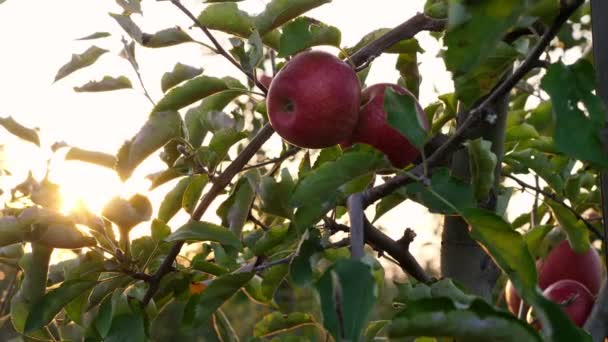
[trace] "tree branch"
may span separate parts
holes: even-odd
[[[491,104],[501,97],[505,95],[531,70],[535,67],[537,61],[551,41],[557,34],[562,26],[570,16],[584,1],[582,0],[577,0],[572,3],[567,4],[562,10],[551,26],[543,35],[532,51],[515,71],[492,89],[488,95],[477,105],[462,117],[466,117],[466,119],[456,131],[445,143],[435,150],[433,154],[427,159],[428,166],[430,167],[444,157],[446,153],[452,149],[454,145],[458,145],[462,142],[463,138],[470,127],[481,119],[482,115]],[[364,208],[378,200],[388,195],[398,188],[412,181],[407,175],[398,175],[385,183],[365,191],[364,196]],[[418,164],[411,172],[416,175],[422,175],[423,168],[422,164]]]
[[[368,219],[364,215],[364,229],[365,241],[375,249],[386,253],[398,262],[401,268],[408,274],[417,280],[424,283],[429,283],[433,280],[428,276],[424,270],[409,251],[407,247],[411,241],[411,231],[406,230],[403,238],[398,241],[392,239],[371,224]],[[337,231],[350,231],[349,227],[326,218],[325,222],[328,228]]]
[[[255,164],[251,165],[247,165],[242,168],[241,171],[245,171],[251,169],[252,169],[279,162],[281,162],[294,155],[302,149],[298,147],[292,147],[279,156],[279,157],[271,159]]]
[[[598,239],[603,239],[603,235],[587,220],[581,215],[573,208],[568,205],[556,196],[553,194],[537,187],[529,184],[521,180],[516,177],[509,174],[505,174],[504,176],[515,181],[519,185],[524,188],[530,189],[543,195],[544,197],[549,199],[562,206],[572,213],[576,218],[584,223],[588,230],[592,232]]]
[[[259,82],[253,73],[243,69],[241,65],[221,46],[217,40],[211,33],[208,28],[201,23],[179,0],[171,0],[171,4],[172,3],[191,19],[196,26],[199,27],[212,43],[215,47],[218,53],[220,54],[247,76],[264,94],[267,94],[268,90],[264,85]]]
[[[422,13],[418,13],[407,21],[397,26],[376,40],[373,41],[356,52],[349,58],[354,65],[359,66],[368,64],[377,57],[384,51],[400,41],[412,38],[418,33],[425,30],[438,32],[443,30],[447,21],[442,19],[437,19],[426,16]]]
[[[351,257],[355,260],[360,260],[364,255],[364,217],[362,195],[358,193],[349,196],[347,203],[351,227],[350,231],[351,251]]]

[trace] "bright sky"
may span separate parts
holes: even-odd
[[[8,0],[0,6],[0,39],[2,46],[0,57],[0,117],[11,115],[24,125],[41,128],[42,149],[15,139],[0,128],[0,145],[5,144],[3,160],[14,175],[21,175],[0,181],[3,186],[21,181],[30,168],[39,179],[43,176],[51,145],[62,140],[73,146],[115,154],[123,142],[135,133],[148,115],[152,105],[144,97],[129,63],[117,55],[123,47],[119,39],[124,33],[108,13],[120,13],[121,9],[114,1],[67,1]],[[129,182],[123,185],[113,171],[86,164],[54,158],[51,164],[52,179],[61,185],[68,205],[80,198],[92,209],[98,211],[109,198],[118,194],[125,196],[145,191],[149,184],[142,179],[145,174],[163,169],[156,153],[138,168]],[[352,46],[364,35],[377,28],[396,26],[422,9],[424,1],[378,0],[359,5],[359,1],[336,0],[312,11],[307,15],[342,29],[342,46]],[[160,77],[178,62],[204,68],[206,74],[216,76],[230,75],[242,78],[238,71],[220,56],[210,55],[195,44],[185,44],[160,50],[136,47],[136,54],[146,86],[154,99],[161,98]],[[436,254],[439,246],[433,237],[439,221],[420,206],[408,203],[392,211],[379,222],[381,226],[394,228],[388,233],[397,239],[405,227],[411,227],[419,234],[411,248],[425,260]],[[434,101],[437,93],[450,92],[452,86],[442,61],[437,58],[438,44],[424,32],[417,36],[426,52],[419,56],[420,72],[423,76],[420,99],[423,106]],[[168,1],[160,2],[147,0],[142,2],[144,17],[133,15],[134,19],[146,33],[177,25],[187,29],[191,22]],[[69,60],[72,53],[82,53],[93,44],[110,50],[91,67],[81,70],[53,84],[54,77],[58,69]],[[98,80],[105,76],[127,75],[136,89],[102,93],[76,93],[71,89],[92,80]],[[396,55],[385,55],[375,61],[367,83],[396,82],[398,75],[394,69]],[[255,13],[265,6],[268,0],[247,0],[238,3],[241,9]],[[74,41],[79,38],[99,31],[111,32],[113,37],[92,41]],[[156,204],[171,187],[171,183],[159,188],[149,195]],[[194,14],[199,13],[205,5],[200,1],[183,1]],[[172,222],[174,228],[186,221],[176,217]],[[191,35],[206,41],[197,30],[190,30]],[[213,207],[205,218],[213,221]]]

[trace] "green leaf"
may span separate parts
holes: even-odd
[[[564,180],[562,176],[559,172],[556,172],[556,167],[547,156],[548,155],[532,149],[524,149],[524,150],[512,152],[505,156],[505,162],[510,165],[517,167],[520,165],[523,166],[523,170],[516,170],[516,173],[528,173],[528,169],[532,170],[548,183],[547,184],[557,192],[562,192],[564,185]]]
[[[473,185],[475,196],[478,200],[485,200],[494,185],[495,177],[495,169],[497,161],[497,156],[491,151],[492,142],[479,138],[475,140],[470,140],[465,143],[469,156],[469,166],[471,173],[471,181]]]
[[[422,150],[427,140],[427,134],[419,120],[418,113],[419,105],[414,97],[409,94],[398,94],[390,87],[385,88],[384,108],[387,113],[387,123],[398,131],[420,150]]]
[[[20,288],[15,295],[11,298],[10,307],[10,315],[13,326],[16,331],[23,334],[26,325],[26,321],[30,311],[33,309],[33,304],[38,302],[44,296],[46,289],[48,271],[52,249],[48,247],[34,243],[32,246],[32,252],[24,255],[20,260],[19,265],[23,271],[23,277]],[[41,330],[27,335],[41,339],[49,339],[48,333]]]
[[[140,14],[142,13],[141,8],[141,3],[140,5],[141,0],[116,0],[116,3],[122,7],[125,13],[129,14],[134,13]]]
[[[377,202],[375,209],[375,215],[372,223],[376,221],[385,214],[400,204],[408,198],[402,194],[398,192],[394,192],[394,193],[383,198]]]
[[[179,27],[173,27],[171,28],[165,29],[152,34],[142,33],[142,39],[141,44],[146,47],[153,48],[158,48],[172,46],[192,41],[191,37]]]
[[[10,116],[4,118],[0,118],[0,126],[4,127],[7,131],[21,139],[28,141],[40,147],[40,142],[37,130],[35,129],[28,128],[22,125],[16,121]]]
[[[396,69],[398,70],[401,77],[399,81],[399,84],[410,91],[415,97],[419,97],[419,88],[421,81],[421,79],[418,68],[417,52],[412,53],[405,53],[399,54],[397,60],[396,65]]]
[[[301,287],[308,286],[313,280],[313,266],[310,259],[317,253],[323,251],[319,231],[315,229],[308,229],[303,233],[297,249],[294,256],[291,261],[289,267],[289,273],[292,280],[296,285]]]
[[[369,265],[354,260],[342,259],[333,264],[323,275],[315,285],[321,299],[321,307],[323,315],[323,323],[325,327],[337,341],[346,340],[359,341],[378,296],[378,291],[372,271]]]
[[[60,286],[48,292],[38,301],[34,304],[27,318],[24,330],[26,334],[37,330],[49,324],[60,311],[71,301],[79,296],[84,292],[94,287],[98,282],[94,280],[81,280],[76,279],[63,282]]]
[[[238,181],[229,197],[218,209],[218,213],[222,218],[222,222],[229,227],[230,231],[234,233],[235,235],[240,236],[244,225],[248,218],[251,207],[255,197],[255,192],[253,187],[247,179],[244,177]]]
[[[190,182],[184,191],[182,198],[182,206],[187,213],[192,214],[200,198],[204,188],[208,182],[209,178],[207,174],[195,174],[190,177]]]
[[[20,222],[15,218],[11,216],[4,216],[0,218],[0,247],[10,246],[14,244],[23,242],[30,230],[27,223]]]
[[[505,142],[513,142],[517,143],[526,140],[534,139],[539,138],[539,134],[533,125],[526,123],[521,123],[521,124],[507,128],[505,136]]]
[[[446,67],[457,77],[468,73],[494,53],[497,45],[504,35],[517,21],[526,8],[526,2],[522,0],[507,0],[499,2],[488,1],[476,2],[459,2],[449,1],[448,29],[445,38],[445,42],[448,48],[445,55]]]
[[[291,204],[296,207],[311,203],[318,203],[328,196],[337,191],[339,187],[356,178],[374,170],[383,164],[383,157],[380,153],[376,153],[371,151],[354,151],[343,154],[334,161],[325,163],[311,173],[298,184],[291,198]]]
[[[133,40],[140,44],[142,44],[143,33],[137,24],[130,18],[128,14],[120,14],[108,13],[121,27]]]
[[[236,248],[240,248],[241,244],[237,236],[225,227],[220,226],[207,222],[189,222],[179,228],[165,239],[167,241],[212,241],[220,243],[223,245],[231,246]]]
[[[426,0],[424,7],[424,14],[433,18],[442,19],[447,18],[448,14],[448,0]]]
[[[271,299],[273,298],[275,293],[280,286],[287,275],[289,271],[289,266],[284,264],[282,265],[277,265],[269,268],[264,271],[261,275],[263,279],[261,286],[261,290],[264,297]]]
[[[376,341],[376,339],[377,335],[391,322],[388,320],[380,320],[376,321],[373,321],[369,323],[364,333],[364,341],[367,342],[372,342]]]
[[[109,76],[104,76],[102,80],[98,81],[91,81],[79,87],[74,87],[74,91],[79,92],[100,92],[117,90],[122,89],[128,89],[132,88],[131,81],[125,76],[120,76],[116,78]]]
[[[552,64],[547,73],[541,81],[541,86],[550,96],[556,121],[553,137],[557,149],[571,157],[593,163],[603,168],[608,168],[608,152],[603,147],[600,132],[604,126],[605,110],[600,98],[593,94],[595,82],[593,75],[593,68],[587,61],[583,60],[572,66],[566,66],[561,63]],[[573,134],[573,128],[576,128],[576,134]]]
[[[156,241],[157,243],[163,240],[168,237],[171,233],[171,228],[164,222],[158,219],[154,219],[152,222],[151,227],[151,235],[152,239]]]
[[[417,39],[408,39],[404,40],[401,40],[385,50],[383,53],[397,53],[395,54],[409,53],[424,52],[419,45]],[[377,40],[379,38],[390,31],[392,29],[386,28],[381,28],[371,32],[367,34],[354,46],[350,48],[346,48],[345,51],[349,54],[347,55],[352,55],[359,50],[373,41]],[[341,54],[340,55],[341,59],[342,58],[346,57]]]
[[[78,70],[91,65],[102,55],[109,51],[96,46],[92,46],[81,54],[73,54],[71,60],[66,64],[61,67],[56,75],[54,80],[55,82],[61,79]]]
[[[287,168],[281,171],[281,180],[279,183],[274,177],[266,176],[262,177],[256,191],[260,199],[260,210],[266,213],[286,218],[291,218],[293,214],[293,209],[289,205],[289,199],[295,187],[295,184]]]
[[[184,316],[184,324],[191,326],[197,326],[206,322],[218,308],[244,286],[247,284],[254,274],[249,272],[244,272],[240,273],[228,274],[219,277],[212,281],[210,285],[201,293],[191,297],[186,306]]]
[[[205,158],[203,157],[204,164],[210,169],[215,169],[221,161],[222,161],[227,157],[229,149],[235,144],[248,136],[246,132],[240,132],[232,128],[218,130],[212,137],[208,147],[210,152],[213,152]]]
[[[285,314],[277,311],[264,316],[255,326],[253,332],[254,336],[259,337],[263,337],[289,331],[305,325],[314,325],[315,321],[311,315],[306,313],[296,312]]]
[[[519,55],[516,49],[504,42],[499,42],[496,47],[487,55],[486,59],[466,73],[456,76],[454,80],[454,85],[458,99],[468,106],[473,105],[476,100],[489,93],[496,84],[511,68],[516,58]]]
[[[44,232],[39,235],[40,236],[30,241],[45,245],[52,248],[67,249],[75,249],[96,246],[97,244],[94,238],[83,234],[72,222],[71,224],[65,223],[60,223],[58,224],[51,224],[47,227],[44,228]]]
[[[230,39],[233,47],[230,51],[239,62],[242,68],[249,73],[253,73],[254,70],[261,61],[263,57],[263,43],[258,31],[254,29],[248,37],[247,42],[248,49],[246,49],[245,44],[241,39],[235,38]]]
[[[513,316],[503,311],[498,311],[481,299],[475,299],[469,306],[464,308],[448,298],[426,298],[408,302],[407,307],[395,316],[388,328],[388,334],[390,338],[397,338],[419,336],[448,336],[468,341],[543,341],[532,327]]]
[[[160,101],[156,105],[153,111],[160,112],[170,110],[177,110],[189,105],[208,96],[229,89],[226,81],[215,77],[200,75],[170,89]]]
[[[201,68],[197,68],[187,65],[180,63],[176,63],[172,71],[164,73],[161,79],[161,88],[164,94],[168,90],[176,85],[180,84],[182,82],[190,79],[201,74],[204,70]]]
[[[201,13],[197,19],[205,26],[210,29],[222,31],[242,38],[248,38],[256,27],[255,18],[247,13],[239,9],[236,3],[227,2],[225,3],[219,3],[208,5]],[[262,36],[263,42],[274,49],[278,49],[280,33],[277,30],[269,31],[258,30]]]
[[[430,189],[426,188],[423,184],[419,182],[408,185],[405,189],[405,193],[409,198],[427,206],[431,212],[436,212],[450,215],[456,213],[453,207],[460,209],[475,207],[476,203],[473,191],[470,185],[450,175],[450,171],[446,168],[439,168],[433,172],[430,182]],[[452,205],[447,205],[446,201]]]
[[[75,39],[78,40],[90,40],[108,37],[112,35],[108,32],[95,32],[95,33],[79,38]]]
[[[282,243],[288,234],[289,225],[278,225],[280,226],[275,226],[268,230],[263,233],[262,237],[257,240],[255,244],[252,248],[252,252],[257,256],[265,255],[268,252],[273,248]]]
[[[327,25],[312,18],[306,17],[299,17],[294,20],[283,27],[283,31],[280,40],[280,45],[278,53],[278,57],[284,57],[292,55],[298,52],[314,46],[325,45],[340,47],[341,37],[341,32],[335,27]]]
[[[331,2],[331,0],[272,0],[266,5],[266,9],[254,18],[255,25],[261,34],[264,34],[273,30],[279,27],[288,21],[299,16],[304,13],[312,9],[327,3]]]
[[[183,195],[186,189],[191,181],[191,177],[185,177],[180,180],[175,186],[175,187],[166,194],[160,205],[157,216],[159,220],[168,223],[173,216],[182,208],[182,201]]]
[[[76,160],[97,165],[112,169],[113,169],[115,165],[117,160],[115,156],[105,153],[93,151],[86,150],[74,147],[71,147],[67,153],[65,157],[66,160]]]
[[[566,232],[568,240],[572,249],[578,253],[584,253],[588,251],[590,247],[589,240],[590,242],[589,231],[583,222],[579,220],[573,213],[560,204],[551,200],[546,200],[545,204],[549,206],[554,216],[557,220],[561,228]]]
[[[133,138],[123,144],[117,155],[117,171],[123,180],[127,179],[138,165],[151,154],[174,138],[182,136],[182,121],[181,117],[177,111],[156,111],[151,113],[147,121]]]

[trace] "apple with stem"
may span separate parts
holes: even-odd
[[[383,152],[395,167],[402,168],[414,161],[420,155],[420,151],[404,136],[396,129],[390,126],[387,121],[388,115],[384,108],[385,90],[390,87],[392,90],[401,95],[408,95],[414,98],[419,123],[422,128],[428,131],[429,127],[425,114],[423,110],[415,99],[414,95],[406,89],[398,85],[394,84],[381,83],[370,86],[362,91],[362,103],[359,120],[354,132],[350,138],[342,142],[341,147],[347,148],[356,143],[364,143],[370,145]]]
[[[268,115],[271,125],[280,136],[289,143],[305,148],[326,148],[337,144],[350,137],[358,121],[361,92],[359,80],[353,68],[335,56],[326,52],[318,51],[309,51],[300,53],[291,59],[276,75],[271,83],[267,98]]]
[[[589,315],[594,305],[594,298],[590,291],[582,284],[576,281],[568,279],[563,279],[547,287],[543,293],[545,297],[560,305],[567,315],[577,327],[583,326]],[[534,312],[532,309],[528,312],[527,321],[540,329],[540,325],[534,316]]]

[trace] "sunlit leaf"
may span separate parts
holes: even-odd
[[[300,17],[284,26],[280,41],[280,45],[278,53],[278,57],[283,57],[292,55],[298,52],[311,47],[321,45],[327,45],[339,47],[341,40],[341,33],[336,27],[330,26],[309,17]]]
[[[26,236],[29,232],[29,226],[27,223],[21,222],[14,217],[10,216],[4,216],[0,218],[0,246],[2,247],[12,245],[24,241]]]
[[[191,37],[179,27],[174,27],[159,31],[153,34],[149,34],[145,33],[142,34],[142,45],[146,47],[153,48],[158,48],[172,46],[192,41]]]
[[[356,341],[360,339],[366,326],[373,307],[378,296],[378,290],[369,265],[353,260],[344,259],[336,262],[326,271],[316,284],[316,288],[321,300],[321,308],[323,315],[323,324],[336,341],[343,340]]]
[[[267,3],[265,10],[255,17],[255,24],[260,33],[264,34],[274,29],[279,27],[288,21],[299,16],[304,13],[312,9],[327,3],[331,2],[331,0],[273,0]]]
[[[492,143],[479,137],[478,139],[466,141],[465,145],[468,151],[469,159],[469,166],[471,173],[471,181],[473,185],[475,196],[478,200],[485,200],[494,185],[494,177],[497,160],[496,156],[491,149]]]
[[[109,32],[95,32],[95,33],[76,39],[77,40],[90,40],[103,38],[108,37],[111,35]]]
[[[48,292],[38,301],[33,305],[26,322],[24,330],[27,333],[35,331],[49,324],[54,318],[69,302],[88,290],[94,287],[98,282],[94,280],[70,280],[63,283],[58,287]]]
[[[120,76],[116,78],[109,76],[104,76],[102,80],[98,81],[91,81],[79,87],[74,87],[74,91],[79,92],[96,92],[111,91],[115,90],[132,88],[131,81],[125,76]]]
[[[200,75],[170,89],[165,95],[157,104],[153,110],[159,112],[157,111],[177,110],[189,105],[208,96],[228,89],[228,86],[224,80],[209,76]]]
[[[165,92],[174,86],[179,84],[182,82],[192,78],[199,75],[203,72],[203,68],[197,68],[187,65],[180,63],[176,63],[172,71],[164,73],[161,79],[161,88],[163,92]]]
[[[136,13],[141,14],[141,6],[140,1],[142,0],[115,0],[117,4],[121,6],[126,13]]]
[[[148,156],[174,138],[182,136],[182,119],[178,112],[174,111],[156,111],[151,113],[147,121],[135,136],[121,147],[117,155],[117,170],[120,176],[123,180],[129,178],[135,168]]]
[[[51,224],[47,227],[41,228],[44,232],[36,239],[34,241],[40,244],[53,248],[70,249],[74,249],[95,246],[97,241],[92,237],[83,234],[73,223],[71,224],[63,223],[65,224]]]
[[[109,14],[123,29],[133,40],[140,44],[142,44],[143,33],[137,24],[133,22],[129,15],[109,13]]]
[[[7,131],[16,136],[22,139],[30,142],[40,147],[40,142],[37,130],[36,129],[28,128],[15,121],[12,117],[9,116],[5,118],[0,118],[0,126],[4,127]]]
[[[180,180],[165,196],[160,205],[157,216],[159,220],[168,223],[171,219],[182,207],[182,201],[183,195],[186,189],[191,181],[191,177],[185,177]]]
[[[289,331],[305,325],[314,325],[315,323],[313,318],[310,314],[297,312],[286,314],[277,311],[267,315],[255,325],[253,333],[255,337],[262,337],[275,334]]]
[[[78,70],[91,65],[96,62],[99,57],[109,51],[96,46],[92,46],[81,54],[73,54],[71,60],[66,64],[61,67],[56,75],[54,80],[55,82],[61,79]]]
[[[589,242],[589,231],[585,224],[581,221],[570,211],[562,205],[550,200],[548,200],[544,203],[549,206],[555,218],[561,227],[566,233],[572,249],[578,253],[584,253],[588,251],[590,247]]]
[[[191,214],[199,200],[203,190],[209,179],[208,175],[204,174],[196,174],[191,176],[190,182],[186,188],[182,197],[182,206],[187,213]]]
[[[237,236],[225,227],[220,226],[207,222],[189,222],[181,227],[171,234],[164,240],[169,241],[212,241],[221,243],[221,244],[234,247],[239,248],[241,244]]]
[[[112,169],[115,167],[116,161],[116,157],[112,155],[105,153],[93,151],[86,150],[74,147],[71,147],[67,153],[65,157],[66,160],[76,160],[84,162],[90,163]]]

